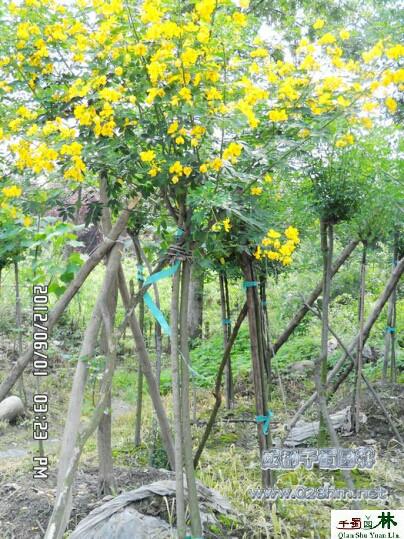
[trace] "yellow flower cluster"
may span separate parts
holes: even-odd
[[[274,110],[269,112],[269,119],[274,122],[282,122],[287,120],[288,118],[288,116],[285,110],[283,109],[281,110]]]
[[[231,142],[228,147],[224,149],[223,154],[223,159],[227,160],[234,164],[236,163],[238,158],[241,154],[242,150],[242,148],[241,144],[235,142]]]
[[[353,145],[355,141],[354,136],[350,133],[349,133],[345,135],[336,140],[336,142],[335,144],[337,148],[343,148],[350,145]]]
[[[22,189],[16,185],[12,185],[12,186],[2,188],[2,192],[5,197],[8,198],[16,198],[20,197],[22,193]]]
[[[188,177],[191,175],[192,171],[192,167],[188,166],[184,166],[179,162],[181,161],[176,161],[175,163],[170,166],[169,171],[173,176],[171,178],[171,182],[174,184],[178,183],[181,177],[183,176]]]
[[[285,240],[282,242],[282,234],[272,229],[270,229],[265,237],[257,247],[254,253],[254,257],[258,260],[265,258],[271,261],[280,263],[285,266],[291,265],[292,260],[292,256],[297,246],[300,242],[299,233],[295,227],[289,226],[284,232]]]
[[[219,232],[223,229],[227,233],[231,231],[232,225],[229,218],[226,218],[222,221],[218,221],[212,225],[211,230],[214,232]]]

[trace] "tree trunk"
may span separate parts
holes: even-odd
[[[140,446],[141,442],[141,428],[142,416],[143,394],[143,373],[141,367],[140,360],[138,363],[137,387],[136,410],[135,425],[134,446]],[[130,233],[133,243],[137,262],[138,280],[138,287],[139,291],[142,289],[144,280],[143,274],[142,255],[139,239],[134,235]],[[145,335],[144,327],[145,309],[143,296],[139,299],[138,309],[138,318],[140,329],[143,335]]]
[[[185,471],[186,471],[188,496],[192,535],[196,537],[202,537],[202,529],[195,475],[195,470],[193,464],[193,449],[190,416],[190,397],[189,399],[190,385],[189,368],[190,364],[188,326],[188,316],[189,294],[191,267],[189,261],[183,261],[182,266],[181,293],[180,308],[180,354],[183,361],[181,363],[181,395],[182,417],[182,429]]]
[[[18,261],[14,260],[15,293],[15,311],[16,319],[17,341],[17,346],[18,358],[22,355],[23,348],[22,337],[22,315],[21,304],[19,274],[19,270]],[[27,406],[27,397],[24,385],[23,373],[22,373],[19,380],[19,389],[20,397],[26,408]],[[42,441],[39,439],[39,445],[42,446]]]
[[[98,489],[98,494],[100,497],[116,493],[116,482],[114,476],[112,450],[112,398],[111,393],[107,396],[106,403],[106,408],[102,416],[98,427],[97,436],[97,441],[99,464]],[[114,325],[117,305],[117,277],[111,289],[107,307],[112,324]],[[101,333],[101,352],[106,357],[108,353],[108,339],[105,327],[103,325]]]
[[[305,316],[309,311],[309,307],[313,305],[323,291],[323,281],[320,281],[304,303],[299,309],[285,330],[278,338],[272,347],[275,355],[280,348],[284,345]],[[358,245],[359,241],[351,241],[345,248],[337,259],[332,267],[331,276],[332,277],[336,274]]]
[[[64,293],[49,313],[47,326],[49,334],[71,301],[83,284],[91,272],[111,249],[114,245],[125,228],[131,212],[138,202],[137,198],[129,204],[127,209],[123,210],[113,227],[109,235],[95,250],[80,269],[77,274]],[[0,385],[0,401],[4,399],[17,381],[19,377],[33,357],[33,349],[31,345],[28,349],[17,361],[13,368]]]
[[[224,349],[226,349],[231,333],[230,307],[229,302],[229,294],[227,277],[224,271],[219,273],[219,280],[221,304]],[[230,410],[233,406],[233,383],[231,363],[231,356],[230,354],[227,363],[226,361],[225,374],[225,394],[226,408]]]
[[[191,277],[188,314],[189,326],[188,330],[191,342],[197,339],[202,339],[203,313],[204,271],[195,264],[193,264],[191,272]]]
[[[100,497],[116,493],[116,483],[114,478],[112,448],[112,395],[108,394],[106,400],[106,408],[101,418],[97,432],[97,444],[99,465],[98,480],[98,494]],[[102,219],[102,230],[105,237],[111,230],[112,224],[108,204],[107,181],[106,177],[102,174],[100,180],[100,199],[103,204]],[[117,305],[117,272],[108,295],[106,306],[112,324],[114,327]],[[102,354],[106,357],[109,349],[107,332],[104,324],[101,330],[101,337],[100,342]],[[107,255],[107,262],[110,256]]]
[[[320,225],[321,241],[321,247],[323,258],[323,290],[322,313],[321,350],[320,355],[316,362],[315,370],[320,373],[320,383],[317,389],[319,402],[326,399],[326,389],[328,369],[328,339],[329,311],[331,284],[333,247],[333,226],[332,224],[321,221]],[[326,444],[327,430],[327,418],[323,416],[320,406],[320,421],[318,441],[319,446],[322,447]]]
[[[386,383],[389,363],[390,363],[390,378],[391,382],[395,381],[395,358],[396,320],[396,313],[397,291],[395,287],[389,299],[388,305],[387,324],[385,335],[385,348],[384,352],[383,375],[382,374],[383,383]],[[393,271],[398,258],[398,238],[395,234],[393,253]]]
[[[256,412],[256,416],[267,416],[268,412],[267,403],[267,391],[265,379],[265,371],[262,350],[262,343],[260,329],[259,301],[256,281],[250,257],[247,253],[243,253],[241,259],[242,269],[245,281],[251,285],[246,287],[246,296],[248,311],[248,316],[253,375]],[[258,439],[260,454],[261,458],[264,450],[268,449],[268,437],[264,434],[260,424],[257,424]],[[262,481],[264,486],[268,486],[270,481],[268,470],[262,470]]]
[[[180,281],[180,273],[178,270],[173,278],[171,305],[171,315],[170,319],[171,329],[171,359],[172,381],[172,391],[174,423],[175,462],[176,494],[176,517],[178,538],[183,539],[186,535],[185,508],[183,471],[183,445],[182,422],[181,389],[181,372],[179,358],[178,332],[179,328],[179,303]]]
[[[357,349],[355,369],[354,390],[353,395],[352,418],[352,426],[357,434],[360,426],[359,418],[360,414],[361,386],[362,376],[363,350],[364,343],[363,342],[364,318],[365,294],[366,269],[367,257],[367,246],[366,242],[363,242],[363,247],[361,264],[360,275],[359,313],[359,333],[357,343]]]

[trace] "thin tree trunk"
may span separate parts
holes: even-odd
[[[226,364],[230,357],[231,351],[238,334],[241,325],[247,314],[247,304],[245,303],[237,319],[234,327],[223,354],[221,363],[216,376],[215,386],[213,392],[215,399],[215,403],[211,412],[209,419],[202,437],[195,454],[194,459],[194,468],[197,468],[202,453],[210,434],[217,416],[222,400],[221,387],[223,374]]]
[[[189,301],[188,317],[189,321],[189,334],[191,343],[197,339],[202,339],[203,314],[204,282],[204,271],[194,264],[191,271],[191,279]]]
[[[98,484],[98,496],[114,494],[116,491],[116,485],[113,468],[112,445],[112,397],[111,393],[107,397],[107,404],[98,426],[97,435],[97,444],[99,465]],[[102,230],[105,237],[111,230],[112,224],[108,204],[107,179],[105,175],[101,173],[100,182],[100,199],[103,204],[102,219]],[[113,326],[114,326],[117,306],[117,271],[116,273],[107,300],[106,306]],[[108,345],[108,335],[104,324],[101,330],[101,337],[100,342],[102,354],[107,357],[109,348]],[[107,254],[107,263],[109,258]]]
[[[229,302],[229,294],[227,277],[224,271],[219,273],[219,281],[221,304],[224,349],[226,349],[231,333],[230,307]],[[231,356],[230,354],[225,367],[225,400],[227,409],[231,409],[233,406],[233,382],[231,362]]]
[[[383,370],[382,379],[385,384],[387,380],[387,376],[388,368],[391,358],[392,333],[390,328],[393,328],[394,311],[395,305],[395,300],[396,292],[395,289],[389,299],[388,305],[387,320],[387,326],[385,332],[385,340],[384,357]]]
[[[254,383],[254,388],[256,411],[256,416],[266,416],[268,412],[267,403],[267,391],[266,387],[262,353],[262,343],[260,333],[259,298],[258,297],[257,286],[248,286],[246,290],[251,353],[252,359],[252,367]],[[243,253],[241,259],[243,275],[246,282],[252,283],[256,283],[251,261],[248,253]],[[257,424],[258,442],[261,457],[264,450],[268,449],[268,440],[260,424]],[[262,481],[264,486],[269,486],[269,474],[267,470],[262,470]]]
[[[176,492],[176,517],[178,538],[183,539],[186,535],[185,508],[183,468],[183,444],[182,421],[181,390],[181,376],[179,358],[179,345],[178,341],[179,319],[180,272],[178,270],[173,278],[171,305],[171,315],[170,319],[171,327],[171,359],[172,381],[172,391],[174,423],[175,464]]]
[[[168,420],[164,405],[161,398],[160,393],[149,357],[138,321],[132,311],[128,319],[130,328],[132,332],[141,366],[147,382],[150,396],[159,422],[162,439],[168,458],[171,467],[175,470],[174,446],[171,434]],[[130,298],[122,266],[120,266],[118,277],[119,290],[122,298],[125,310],[129,313],[130,305]]]
[[[315,371],[320,373],[320,383],[317,389],[319,402],[326,399],[326,389],[328,369],[328,339],[329,311],[331,283],[333,248],[333,226],[332,224],[321,221],[320,225],[321,241],[321,247],[323,259],[323,290],[322,313],[321,350],[320,355],[316,362]],[[326,417],[323,416],[320,406],[320,420],[318,442],[319,446],[322,447],[326,444],[327,430]]]
[[[112,396],[110,392],[106,400],[106,407],[99,424],[97,434],[97,443],[99,463],[98,494],[100,497],[116,493],[116,482],[114,476],[112,450]],[[107,306],[112,323],[114,326],[117,304],[117,277],[111,288]],[[105,358],[108,354],[108,338],[104,324],[101,333],[101,351]]]
[[[141,367],[140,360],[138,366],[137,386],[136,409],[134,445],[139,447],[141,443],[141,427],[142,417],[143,395],[143,373]],[[140,274],[143,271],[142,256],[139,239],[134,235],[130,234],[133,242],[138,268],[138,287],[139,291],[142,289],[144,280],[143,275]],[[139,325],[143,336],[145,335],[144,326],[145,311],[143,295],[139,301],[138,308],[139,306],[138,317]]]
[[[17,340],[17,346],[18,358],[22,355],[23,348],[22,337],[22,317],[21,302],[20,291],[19,268],[18,261],[14,260],[15,293],[15,310],[16,318]],[[27,407],[27,397],[25,389],[24,382],[23,373],[22,373],[19,380],[19,391],[21,399],[23,402],[25,407]],[[39,440],[39,445],[42,446],[42,440]]]
[[[190,414],[190,400],[189,396],[190,388],[190,378],[189,374],[190,358],[189,352],[188,319],[189,291],[191,267],[189,261],[183,261],[182,266],[181,293],[180,306],[180,354],[182,359],[181,368],[181,394],[182,416],[182,429],[185,471],[186,471],[189,509],[191,520],[191,525],[192,535],[196,537],[202,537],[202,529],[195,475],[195,470],[193,464],[193,451],[191,427]]]
[[[131,212],[138,202],[137,198],[129,204],[127,209],[123,210],[108,236],[104,240],[89,257],[79,271],[64,293],[49,313],[47,326],[49,334],[71,301],[83,284],[91,272],[111,249],[114,245],[125,228]],[[0,386],[0,401],[5,398],[33,357],[33,348],[31,344],[26,352],[18,358],[17,362],[3,381]]]
[[[372,328],[383,308],[400,279],[404,271],[404,256],[397,264],[392,274],[383,291],[380,295],[371,313],[368,317],[364,326],[363,337],[363,344],[365,344]],[[301,416],[315,401],[317,397],[317,392],[314,392],[309,399],[308,398],[295,414],[290,422],[288,423],[287,430],[290,430],[296,423]],[[331,383],[342,368],[348,356],[346,351],[337,362],[328,375],[327,380],[327,386]],[[347,350],[352,354],[357,344],[359,336],[357,335],[350,344]]]
[[[360,421],[359,423],[360,413],[361,390],[363,354],[363,348],[364,344],[363,341],[364,319],[365,292],[367,253],[367,246],[366,242],[363,242],[363,247],[361,263],[360,276],[359,312],[359,334],[357,344],[357,352],[356,357],[354,387],[352,413],[352,425],[356,433],[359,433]]]
[[[309,310],[307,306],[312,306],[321,294],[323,290],[323,281],[317,284],[317,285],[304,303],[296,313],[286,328],[273,345],[274,354],[276,354],[279,350],[287,341],[294,331],[298,326]],[[359,241],[352,241],[344,249],[336,260],[332,267],[331,276],[332,277],[336,274],[358,245]]]
[[[396,311],[397,289],[395,288],[389,299],[387,318],[387,324],[385,336],[385,344],[383,370],[383,382],[386,383],[387,377],[388,366],[390,362],[390,380],[393,381],[395,377],[395,346],[396,330],[395,326],[396,322]],[[393,271],[399,255],[398,249],[399,233],[396,233],[394,237],[393,258]]]

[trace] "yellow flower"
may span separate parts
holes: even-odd
[[[270,229],[267,234],[268,238],[276,239],[280,238],[281,234],[273,229]]]
[[[192,172],[192,168],[188,166],[186,166],[183,168],[183,172],[186,177],[189,177],[190,176]]]
[[[154,160],[156,156],[155,152],[153,150],[150,150],[146,151],[140,152],[140,157],[142,162],[150,162]]]
[[[190,102],[192,101],[192,94],[189,88],[185,87],[183,87],[179,92],[179,96],[185,101],[189,103]]]
[[[257,246],[256,251],[254,253],[254,257],[258,260],[260,260],[262,257],[262,250],[260,246]]]
[[[299,138],[307,138],[310,134],[310,130],[306,128],[303,128],[299,130],[298,135]]]
[[[216,5],[216,0],[200,0],[200,1],[196,3],[195,8],[196,13],[198,14],[200,18],[208,22],[209,22]]]
[[[241,155],[242,150],[242,146],[237,143],[233,142],[229,144],[229,146],[224,150],[223,155],[224,160],[229,160],[233,163],[237,162],[237,158]]]
[[[239,0],[239,4],[240,8],[244,9],[248,9],[250,4],[250,0]]]
[[[156,177],[157,175],[160,171],[161,170],[157,167],[153,167],[149,170],[148,174],[152,177]]]
[[[245,14],[243,13],[235,12],[233,15],[233,22],[237,25],[243,27],[245,27],[247,24],[247,18]]]
[[[199,169],[202,174],[206,174],[208,171],[208,166],[206,164],[202,164],[199,168]]]
[[[272,183],[273,179],[273,178],[270,174],[266,174],[264,177],[264,182],[267,183]]]
[[[219,172],[223,165],[222,160],[219,158],[214,158],[216,159],[212,160],[210,164],[213,169],[217,172]]]
[[[185,143],[185,139],[181,136],[177,136],[179,137],[176,137],[175,141],[177,145],[181,145]]]
[[[258,196],[262,194],[263,190],[263,188],[261,187],[251,187],[250,191],[252,196]]]
[[[318,30],[323,28],[325,24],[325,21],[322,19],[317,19],[313,24],[313,29]]]
[[[404,45],[400,44],[398,44],[388,48],[385,52],[386,56],[390,59],[397,59],[404,55]]]
[[[269,119],[274,122],[279,122],[286,121],[288,118],[288,116],[284,108],[281,110],[274,110],[269,112]]]
[[[390,97],[387,97],[385,100],[385,104],[389,111],[392,113],[396,112],[396,111],[398,107],[397,102],[394,98]]]
[[[321,45],[323,45],[335,43],[336,39],[335,36],[330,33],[326,33],[318,40],[318,44]]]
[[[115,102],[119,100],[122,96],[121,97],[121,92],[112,88],[105,88],[98,92],[100,93],[99,94],[100,98],[106,101],[113,102]]]
[[[229,218],[227,218],[223,220],[223,224],[224,230],[229,233],[232,227],[231,223]]]
[[[141,43],[132,46],[130,50],[136,55],[140,56],[144,56],[147,52],[147,47],[145,44]]]
[[[266,251],[266,255],[269,260],[275,261],[280,259],[280,254],[274,251],[268,250],[270,251]]]
[[[176,161],[169,169],[169,171],[171,174],[182,175],[183,171],[183,168],[180,162],[178,161]]]
[[[121,66],[117,66],[119,67],[116,67],[114,71],[115,75],[120,76],[122,76],[123,72],[123,68]]]
[[[371,119],[367,117],[363,117],[365,118],[361,118],[361,122],[364,127],[368,129],[371,129],[373,127],[373,123]]]
[[[343,148],[349,145],[350,145],[354,144],[355,140],[353,135],[351,134],[347,134],[336,140],[336,147],[339,148]]]
[[[167,133],[171,135],[175,133],[178,129],[179,126],[178,121],[174,121],[169,127],[167,131]]]
[[[33,221],[31,217],[29,216],[25,216],[23,220],[23,223],[24,227],[28,227],[31,226],[31,225]]]
[[[185,67],[190,67],[194,65],[198,59],[199,53],[197,50],[189,47],[181,54],[181,58],[183,63]]]
[[[8,187],[4,187],[2,190],[3,193],[6,198],[16,198],[20,197],[22,193],[22,189],[21,188],[16,186],[17,185],[15,185]]]
[[[176,175],[175,175],[171,178],[171,182],[174,184],[177,184],[179,181],[179,177]]]
[[[222,95],[220,91],[213,87],[212,87],[206,90],[206,97],[208,101],[219,100],[223,99],[222,98]]]
[[[350,32],[348,30],[344,29],[342,29],[339,34],[340,38],[343,40],[348,40],[350,37]]]
[[[285,235],[287,239],[292,241],[297,244],[298,243],[300,242],[299,235],[299,230],[292,226],[289,226],[285,231]]]

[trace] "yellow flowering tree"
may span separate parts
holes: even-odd
[[[156,212],[169,219],[185,234],[181,250],[172,255],[182,262],[181,276],[176,273],[174,291],[178,291],[181,278],[181,298],[174,293],[172,306],[173,336],[180,327],[181,342],[172,341],[173,367],[178,366],[178,356],[188,357],[185,308],[189,286],[189,261],[196,246],[216,244],[219,239],[224,249],[237,252],[246,284],[258,415],[266,415],[265,376],[262,353],[257,354],[260,337],[254,262],[262,257],[288,266],[300,237],[290,215],[277,214],[277,198],[272,196],[272,176],[288,170],[294,159],[332,145],[339,153],[353,145],[378,115],[394,115],[398,106],[395,96],[403,82],[403,72],[396,64],[404,49],[386,38],[359,55],[350,56],[351,32],[344,28],[337,32],[328,30],[324,21],[313,21],[313,37],[303,36],[297,45],[274,43],[259,31],[259,21],[249,14],[249,1],[213,0],[145,0],[141,2],[117,0],[73,0],[65,4],[52,0],[23,0],[9,3],[1,14],[0,75],[1,120],[0,129],[0,217],[26,219],[26,203],[39,195],[47,199],[50,193],[70,194],[95,189],[103,182],[111,210],[120,210],[128,197],[139,196],[154,207],[149,214],[151,227]],[[182,414],[181,424],[176,423],[177,462],[180,471],[184,460],[188,480],[192,535],[202,536],[192,461],[188,396],[189,372],[182,368],[183,378],[174,385],[177,418]],[[62,537],[70,508],[59,500],[45,538]],[[186,534],[181,472],[177,488],[177,525],[180,538]],[[267,447],[266,434],[259,430],[260,449]]]

